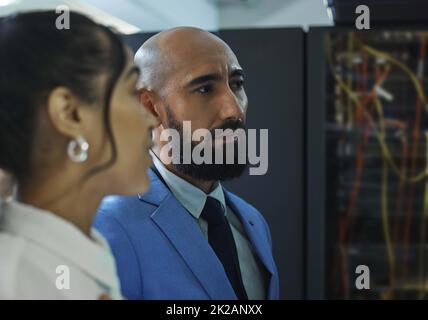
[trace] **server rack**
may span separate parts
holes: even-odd
[[[307,45],[307,188],[308,214],[307,237],[307,297],[314,299],[401,299],[426,298],[427,247],[426,243],[427,219],[428,215],[427,154],[428,147],[427,122],[426,48],[428,36],[427,30],[415,28],[403,29],[377,29],[372,31],[358,32],[350,28],[314,28],[309,31]],[[357,266],[368,266],[369,287],[361,288],[361,274]]]

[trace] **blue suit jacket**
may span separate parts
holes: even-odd
[[[104,199],[95,218],[94,227],[99,230],[108,241],[116,260],[123,295],[129,299],[233,299],[237,298],[221,263],[204,237],[196,220],[190,215],[153,171],[150,169],[151,189],[143,195],[125,197],[119,196],[111,196]],[[261,214],[253,207],[238,197],[224,189],[227,204],[241,220],[256,254],[266,269],[269,276],[269,282],[267,295],[269,299],[278,299],[279,291],[278,275],[272,254],[270,233],[267,225]]]

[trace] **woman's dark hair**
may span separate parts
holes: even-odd
[[[108,162],[91,170],[91,174],[101,171],[114,163],[117,156],[117,150],[112,132],[109,111],[113,89],[125,66],[125,49],[119,37],[107,27],[100,25],[83,15],[70,11],[70,29],[57,29],[55,22],[59,15],[52,11],[43,11],[18,14],[0,19],[0,168],[10,172],[20,181],[30,175],[30,159],[34,145],[33,140],[39,108],[46,105],[49,94],[55,87],[62,86],[69,88],[80,100],[89,103],[104,102],[103,113],[105,129],[112,146],[112,157]],[[101,89],[99,77],[103,73],[108,75],[107,85]]]

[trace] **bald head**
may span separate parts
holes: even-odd
[[[236,58],[232,51],[226,43],[216,36],[204,30],[191,27],[179,27],[161,32],[148,39],[139,49],[135,55],[135,62],[140,68],[142,72],[138,84],[138,89],[144,88],[160,92],[165,87],[165,81],[171,77],[178,70],[187,68],[196,59],[206,57],[217,54],[226,54],[236,61]]]

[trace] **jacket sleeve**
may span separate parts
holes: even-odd
[[[129,236],[120,222],[113,216],[109,215],[102,211],[99,211],[93,225],[103,236],[108,242],[116,261],[117,270],[121,285],[122,295],[128,299],[142,299],[142,280],[140,263],[133,244]]]

